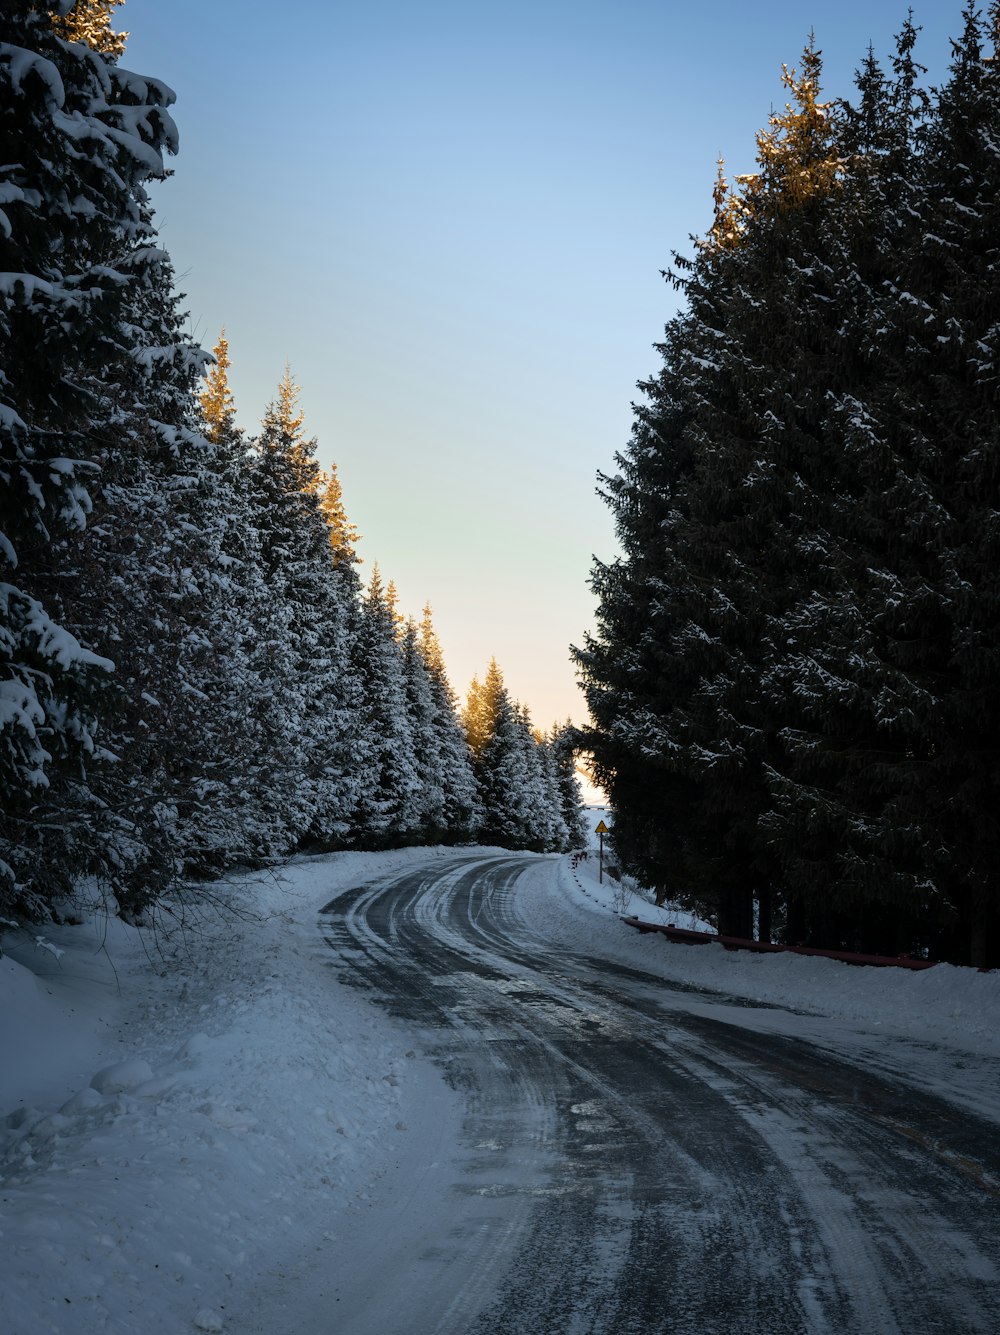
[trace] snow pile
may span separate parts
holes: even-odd
[[[613,959],[667,980],[753,1002],[861,1024],[898,1035],[1000,1059],[1000,970],[987,973],[941,964],[925,971],[856,966],[817,957],[728,951],[716,944],[694,946],[671,942],[660,934],[641,934],[617,920],[624,913],[649,921],[712,930],[686,912],[668,904],[660,909],[640,895],[626,891],[606,875],[602,886],[595,854],[575,865],[570,857],[561,858],[558,877],[539,878],[539,893],[522,899],[523,912],[539,933],[562,940],[569,949]]]
[[[403,1044],[384,1017],[346,988],[331,986],[330,953],[316,932],[316,913],[338,890],[401,864],[436,856],[424,850],[372,856],[350,854],[294,862],[280,879],[259,876],[218,888],[219,908],[188,916],[188,931],[161,920],[155,933],[96,918],[89,925],[48,931],[60,959],[8,933],[0,966],[0,1004],[5,1021],[0,1047],[0,1238],[4,1259],[0,1327],[6,1335],[220,1331],[236,1284],[279,1273],[283,1254],[294,1260],[308,1236],[321,1243],[331,1219],[368,1181],[397,1131]]]

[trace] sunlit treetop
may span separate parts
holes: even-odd
[[[822,54],[812,34],[802,56],[801,71],[783,64],[781,81],[792,97],[781,112],[771,112],[767,127],[756,134],[758,171],[736,177],[736,190],[727,183],[720,158],[713,194],[715,217],[706,242],[709,248],[730,248],[739,244],[752,218],[778,215],[799,210],[816,198],[828,196],[838,189],[841,164],[831,112],[832,103],[821,101]]]
[[[298,404],[300,389],[292,374],[290,364],[286,362],[285,371],[278,387],[278,398],[274,408],[275,419],[281,432],[293,440],[300,440],[305,415]]]
[[[745,224],[747,210],[741,195],[730,188],[724,173],[724,160],[720,157],[717,163],[717,176],[713,190],[714,220],[708,236],[708,245],[713,249],[730,249],[739,244]]]
[[[124,53],[128,32],[115,33],[111,27],[113,11],[125,0],[76,0],[65,16],[53,16],[53,24],[59,35],[69,41],[84,43],[107,57],[118,58]]]
[[[329,525],[331,546],[335,565],[343,563],[361,563],[362,559],[357,553],[356,548],[359,538],[358,530],[348,517],[343,499],[343,495],[336,464],[332,463],[329,472],[320,471],[317,481],[317,491],[321,509]]]
[[[206,425],[206,436],[215,443],[219,443],[233,430],[236,412],[234,399],[230,390],[228,376],[231,365],[228,348],[224,327],[214,350],[215,362],[207,369],[204,388],[198,397]]]
[[[320,469],[315,457],[316,441],[307,437],[303,431],[304,415],[298,403],[300,390],[286,362],[285,372],[278,386],[277,399],[268,404],[262,420],[262,429],[258,445],[263,456],[280,457],[294,478],[294,488],[305,493],[316,493],[319,488]]]
[[[424,607],[419,629],[420,633],[420,645],[425,661],[430,669],[441,678],[446,678],[446,673],[443,652],[433,624],[433,616],[431,604],[427,602]]]
[[[385,590],[385,602],[392,620],[395,636],[400,641],[405,630],[406,617],[399,611],[399,597],[397,587],[391,578]]]
[[[831,129],[830,114],[831,102],[820,102],[822,63],[822,54],[815,46],[815,40],[812,36],[803,54],[801,75],[793,68],[782,66],[782,82],[794,98],[794,104],[786,102],[784,113],[770,115],[768,128],[759,132],[756,139],[759,173],[739,178],[749,201],[763,194],[777,199],[784,208],[800,207],[817,195],[828,195],[835,189],[840,163]]]
[[[466,703],[462,713],[462,721],[472,753],[477,758],[481,756],[494,732],[501,705],[507,698],[503,677],[495,658],[492,658],[484,680],[480,682],[477,676],[473,677],[469,687]]]

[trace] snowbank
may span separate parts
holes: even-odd
[[[569,949],[613,959],[663,979],[761,1005],[858,1023],[881,1031],[1000,1060],[1000,971],[984,972],[942,964],[923,971],[856,966],[816,957],[728,951],[717,945],[692,946],[671,942],[659,934],[641,934],[618,921],[621,913],[682,927],[711,928],[670,904],[660,909],[637,894],[630,894],[608,878],[600,885],[597,857],[593,853],[575,867],[568,856],[560,860],[559,875],[538,880],[539,892],[522,900],[524,914],[539,933],[562,940]]]
[[[359,1193],[404,1131],[399,1111],[409,1059],[389,1020],[345,987],[330,987],[330,954],[316,930],[316,913],[338,890],[437,853],[425,850],[296,860],[283,873],[212,888],[217,903],[187,914],[186,931],[162,914],[154,933],[96,917],[87,925],[46,931],[60,957],[8,933],[0,966],[0,1234],[3,1259],[0,1328],[7,1335],[88,1335],[97,1330],[129,1335],[224,1330],[227,1305],[248,1274],[273,1276],[301,1255],[304,1236],[321,1242],[334,1214]]]

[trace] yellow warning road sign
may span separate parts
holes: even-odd
[[[601,835],[609,833],[609,830],[603,819],[602,819],[595,829],[595,833]]]

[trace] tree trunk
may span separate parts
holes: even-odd
[[[757,939],[761,942],[770,943],[772,931],[772,910],[773,904],[771,887],[761,887],[758,892],[758,924]]]
[[[720,934],[747,939],[752,938],[753,909],[753,895],[750,888],[729,886],[719,891],[718,930]]]
[[[970,929],[970,963],[973,968],[985,969],[988,965],[988,926],[987,915],[981,902],[974,898],[972,906]]]
[[[805,932],[805,917],[803,900],[801,896],[795,895],[789,898],[786,909],[785,943],[791,945],[798,945],[803,943]]]

